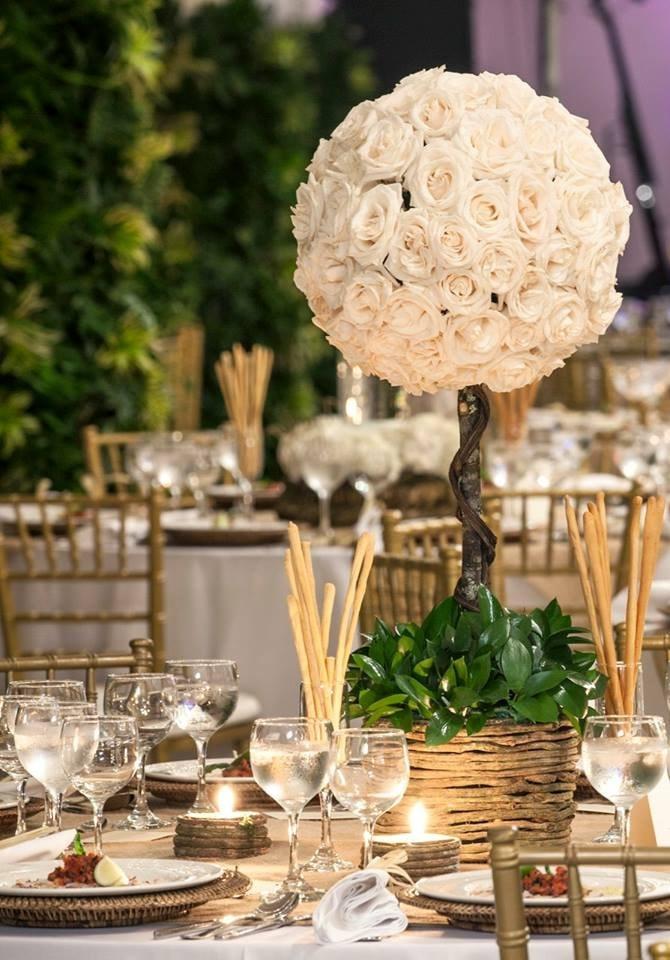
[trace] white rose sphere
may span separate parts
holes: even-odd
[[[615,290],[617,261],[628,239],[630,208],[620,184],[609,181],[609,165],[590,134],[587,121],[570,114],[556,99],[539,96],[517,76],[455,74],[438,67],[405,77],[390,94],[355,106],[327,140],[321,141],[309,166],[309,179],[299,187],[293,222],[298,248],[296,283],[307,296],[317,325],[350,362],[415,394],[482,383],[499,392],[518,388],[552,372],[582,344],[592,342],[607,329],[621,301]]]

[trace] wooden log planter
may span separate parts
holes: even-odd
[[[567,842],[576,808],[574,797],[577,778],[576,762],[579,754],[579,736],[568,722],[520,725],[509,721],[492,721],[475,735],[458,734],[451,742],[435,747],[425,746],[425,724],[418,724],[407,734],[410,762],[409,786],[402,801],[379,819],[377,830],[380,842],[385,834],[407,831],[410,811],[417,800],[421,800],[429,811],[429,831],[454,835],[461,840],[461,862],[478,863],[488,861],[487,829],[494,824],[507,823],[518,827],[521,841],[557,844]]]

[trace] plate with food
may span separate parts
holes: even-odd
[[[243,754],[234,758],[229,757],[210,759],[207,764],[207,779],[209,783],[213,783],[229,779],[254,781],[248,754]],[[197,783],[197,760],[182,760],[168,762],[148,764],[146,768],[147,778],[152,780],[186,784]]]
[[[208,488],[206,492],[216,507],[225,509],[232,506],[241,500],[243,494],[241,488],[234,484],[218,484]],[[285,484],[281,482],[255,484],[253,491],[255,506],[267,508],[274,505],[285,490]]]
[[[0,877],[0,895],[30,897],[87,897],[131,896],[136,894],[157,893],[196,887],[217,880],[223,873],[223,868],[215,864],[184,860],[123,858],[117,860],[86,851],[77,836],[72,849],[62,854],[60,860],[42,861],[29,861],[5,866]]]
[[[493,882],[490,868],[423,878],[414,885],[419,894],[439,900],[488,906],[494,906]],[[524,899],[529,905],[546,906],[567,906],[567,869],[561,866],[550,868],[529,866],[521,868]],[[621,904],[623,900],[623,870],[618,868],[582,867],[580,873],[585,903],[593,905]],[[640,901],[656,900],[670,896],[670,875],[651,871],[637,871]]]

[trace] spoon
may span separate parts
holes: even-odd
[[[291,911],[299,901],[299,895],[291,891],[279,890],[270,894],[259,903],[255,910],[247,914],[229,919],[218,918],[214,921],[186,924],[175,924],[155,930],[153,936],[157,940],[180,936],[190,936],[195,933],[205,935],[210,932],[214,932],[230,923],[238,923],[246,920],[251,921],[273,919]]]

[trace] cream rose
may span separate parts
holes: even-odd
[[[420,288],[408,284],[393,292],[387,301],[382,317],[384,327],[383,334],[388,332],[409,338],[413,344],[439,336],[444,332],[445,326],[444,319],[434,303]]]
[[[332,140],[339,141],[352,145],[357,146],[364,140],[379,117],[379,113],[374,102],[370,101],[363,101],[352,108],[342,122],[336,127],[331,136]]]
[[[511,215],[513,229],[523,243],[532,245],[545,242],[552,234],[556,226],[557,214],[557,206],[551,181],[548,177],[542,177],[531,173],[519,172],[510,178],[508,186]]]
[[[350,255],[362,265],[380,264],[388,254],[391,240],[395,232],[402,205],[402,190],[400,184],[380,184],[371,188],[361,196],[358,206],[351,219],[350,228],[351,232]]]
[[[463,219],[457,216],[446,215],[431,218],[430,224],[432,241],[437,260],[448,268],[468,267],[472,265],[477,254],[478,242],[474,229],[466,224]]]
[[[606,297],[595,303],[590,304],[589,309],[588,323],[589,329],[595,336],[601,336],[608,328],[620,308],[623,299],[621,294],[611,289],[608,293]]]
[[[559,285],[567,285],[574,276],[575,261],[577,246],[559,231],[555,231],[548,241],[535,251],[535,262],[539,269],[545,273],[550,282]]]
[[[482,277],[494,293],[500,297],[519,283],[524,273],[530,256],[523,244],[518,239],[500,239],[488,241],[480,245],[474,269],[479,271]]]
[[[322,186],[315,177],[310,175],[306,183],[302,183],[297,189],[297,203],[292,209],[293,234],[299,244],[303,244],[312,240],[316,235],[324,211],[324,195]]]
[[[515,325],[517,320],[524,324],[531,324],[539,322],[551,305],[552,297],[550,286],[545,272],[531,266],[525,272],[520,282],[505,295],[505,305],[513,326]]]
[[[301,266],[306,280],[306,292],[313,310],[322,312],[321,307],[317,310],[312,302],[314,298],[313,290],[317,289],[331,310],[338,308],[342,305],[345,288],[353,272],[353,263],[347,255],[345,244],[337,244],[324,240],[319,240],[312,246],[309,256],[303,259]]]
[[[571,123],[567,128],[561,131],[556,153],[556,165],[559,170],[574,175],[580,175],[590,179],[600,179],[605,182],[609,179],[609,164],[587,129]]]
[[[447,355],[453,365],[474,366],[491,360],[500,349],[508,332],[509,324],[508,318],[500,311],[490,309],[474,316],[463,316],[451,315],[447,317],[445,342]]]
[[[480,238],[484,240],[500,236],[508,231],[510,226],[510,204],[508,195],[498,181],[486,180],[474,181],[463,193],[459,211],[467,224],[473,228]]]
[[[559,191],[558,225],[562,233],[573,241],[599,242],[605,234],[611,231],[609,209],[606,196],[601,185],[592,182],[568,178],[557,182]]]
[[[533,322],[528,322],[515,318],[510,317],[510,325],[503,345],[511,351],[526,351],[538,346],[544,339],[543,331],[541,323]]]
[[[517,116],[522,117],[537,98],[534,90],[525,82],[517,76],[511,75],[492,75],[484,72],[483,78],[490,79],[495,93],[495,104],[498,109],[508,110]]]
[[[472,176],[472,168],[469,159],[451,143],[442,141],[431,141],[421,150],[416,162],[408,172],[405,183],[410,192],[412,206],[434,208],[443,211],[455,208],[462,193]]]
[[[615,229],[617,250],[619,254],[623,253],[630,234],[630,217],[632,213],[632,207],[627,201],[622,184],[619,182],[608,185],[606,192],[610,205]]]
[[[538,368],[542,361],[540,351],[526,351],[528,352],[503,353],[495,360],[481,368],[481,381],[495,392],[509,392],[534,382],[538,377],[539,372]]]
[[[553,176],[555,169],[555,156],[558,139],[558,129],[556,125],[540,114],[532,114],[524,120],[524,138],[526,154],[528,158],[530,167],[535,167],[546,172],[549,176]]]
[[[400,214],[395,234],[391,241],[388,259],[386,265],[390,273],[399,280],[407,282],[430,280],[436,269],[437,262],[430,236],[429,221],[425,213],[416,209],[411,209]]]
[[[375,328],[381,324],[381,312],[385,306],[394,288],[391,278],[384,270],[380,269],[369,268],[355,276],[346,289],[343,302],[342,313],[344,319],[357,327],[364,328]]]
[[[522,121],[507,110],[480,110],[464,120],[457,135],[458,141],[472,159],[474,176],[478,178],[504,178],[509,176],[523,164],[525,154]]]
[[[362,179],[364,183],[379,180],[388,180],[397,178],[404,174],[417,157],[422,144],[421,138],[413,127],[393,114],[386,114],[372,126],[363,142],[357,149],[357,154],[363,167]]]
[[[426,138],[447,138],[451,137],[459,125],[463,112],[463,106],[457,89],[446,81],[443,75],[427,90],[416,98],[409,109],[409,118],[417,130]]]
[[[595,247],[583,245],[577,257],[578,271],[576,288],[580,296],[586,301],[598,301],[607,297],[608,293],[615,285],[618,262],[618,253],[615,240],[608,239]]]
[[[462,269],[448,272],[442,280],[437,284],[437,294],[440,306],[453,313],[460,314],[470,314],[485,312],[491,308],[491,290],[487,285],[483,284],[479,275],[472,270]]]
[[[319,229],[320,235],[335,242],[348,242],[349,224],[353,211],[357,208],[361,195],[360,191],[345,179],[332,176],[325,176],[321,182],[323,203],[324,210]]]
[[[553,302],[543,321],[543,329],[546,340],[550,343],[570,348],[576,344],[590,342],[585,337],[588,333],[588,311],[582,299],[574,292],[566,290],[555,295]]]

